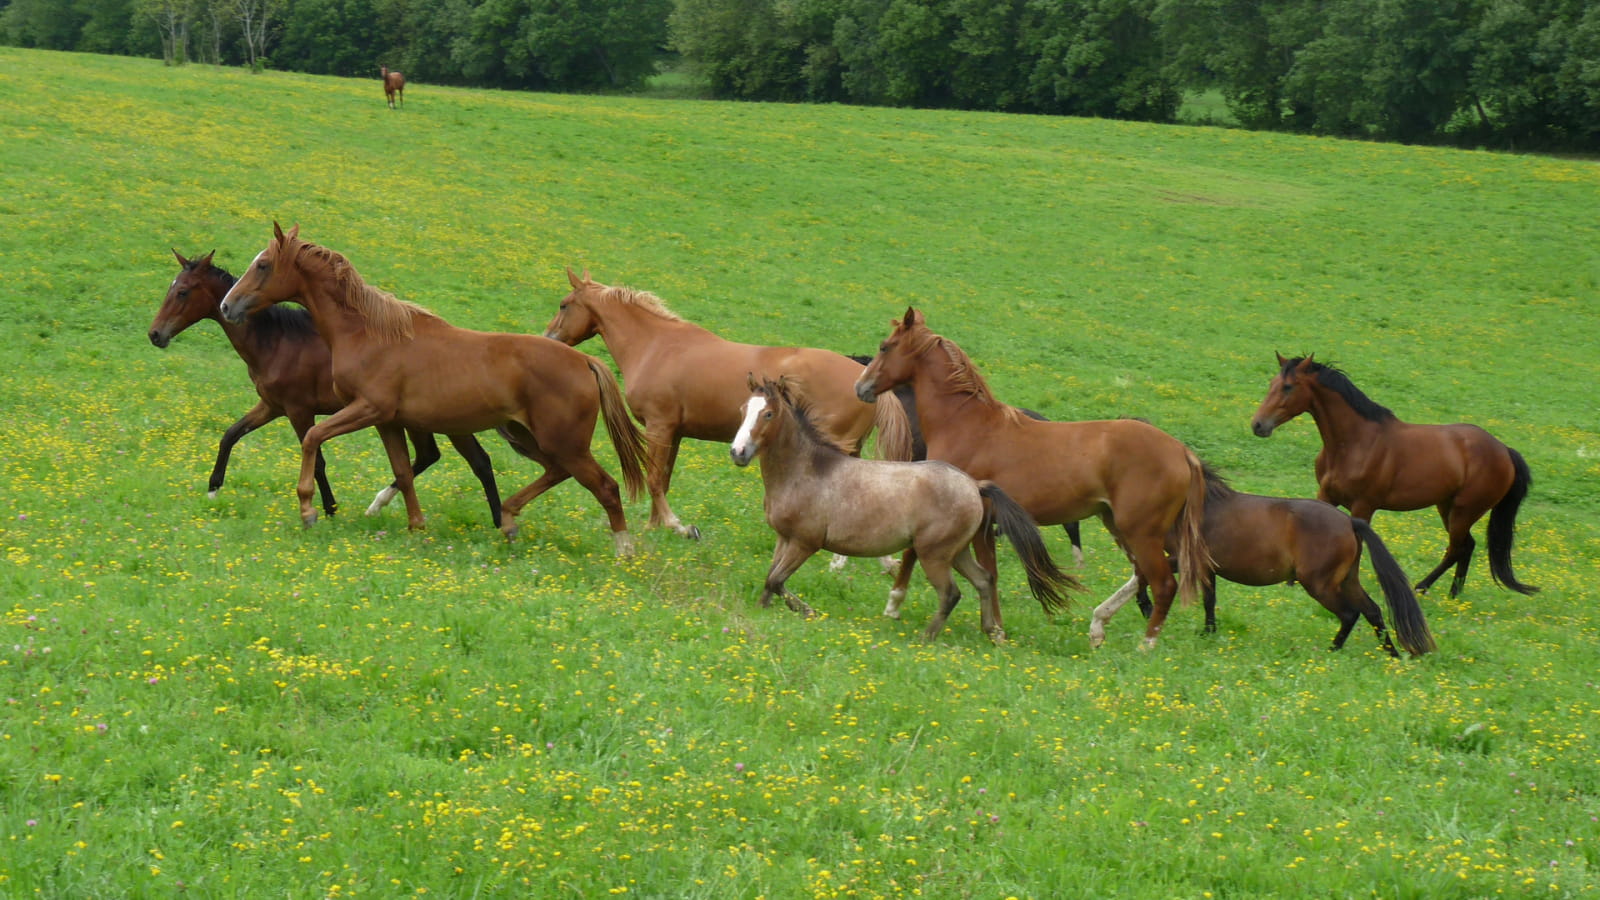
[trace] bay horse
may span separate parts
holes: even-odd
[[[1031,591],[1048,612],[1067,605],[1059,590],[1082,588],[1051,561],[1037,527],[1024,510],[993,482],[978,482],[947,462],[868,460],[856,458],[822,432],[812,415],[810,401],[799,397],[788,379],[748,377],[751,395],[741,407],[741,423],[729,451],[734,463],[742,467],[759,458],[764,491],[763,512],[778,538],[760,601],[765,608],[777,594],[794,610],[810,617],[815,612],[784,586],[789,576],[820,549],[848,556],[882,556],[912,547],[940,598],[939,608],[923,633],[926,640],[937,638],[961,595],[951,576],[952,567],[969,581],[980,596],[982,628],[997,644],[1004,641],[996,587],[995,530],[1007,536],[1023,563]],[[897,619],[912,569],[908,564],[899,570],[884,614]]]
[[[394,109],[398,98],[400,107],[403,107],[403,93],[405,85],[405,79],[402,73],[390,70],[386,67],[379,67],[387,102],[389,108]]]
[[[910,460],[923,460],[927,458],[927,451],[915,405],[915,393],[909,384],[900,384],[891,391],[905,411],[910,435]],[[1081,566],[1083,562],[1080,522],[1066,522],[1062,527],[1069,540],[1076,565]],[[1029,418],[1044,421],[1048,418],[1037,411],[1019,406],[1018,411]],[[872,356],[851,354],[848,358],[864,366],[871,362]]]
[[[310,429],[303,440],[301,477],[297,487],[302,521],[309,527],[317,518],[310,501],[315,454],[325,440],[366,427],[376,427],[383,439],[413,529],[424,525],[404,447],[403,427],[453,435],[496,429],[518,453],[540,463],[545,473],[502,504],[502,531],[508,539],[517,535],[516,516],[529,501],[570,477],[578,480],[606,510],[617,555],[633,552],[617,483],[594,459],[590,447],[597,418],[602,417],[619,458],[630,498],[642,485],[643,436],[630,420],[614,375],[602,361],[538,336],[479,332],[456,327],[422,307],[401,301],[367,284],[343,255],[298,238],[298,225],[286,233],[274,222],[274,236],[220,302],[223,318],[237,323],[257,309],[292,298],[304,306],[331,349],[334,387],[348,404]]]
[[[629,408],[644,426],[649,449],[648,488],[651,501],[650,526],[667,526],[692,540],[700,537],[698,527],[681,522],[666,500],[682,438],[731,442],[741,424],[737,411],[747,395],[747,377],[789,376],[792,388],[805,396],[814,422],[830,439],[857,454],[868,432],[876,425],[880,455],[908,458],[909,433],[904,411],[897,401],[875,407],[857,399],[852,386],[863,367],[845,356],[824,349],[760,346],[729,341],[676,315],[653,293],[595,283],[586,270],[581,277],[567,269],[571,290],[544,331],[546,337],[574,346],[599,334],[620,369]]]
[[[1190,600],[1205,578],[1207,553],[1202,527],[1206,483],[1201,462],[1185,445],[1148,423],[1133,419],[1080,422],[1050,422],[1031,419],[997,398],[959,345],[929,330],[922,312],[907,308],[856,383],[857,395],[869,402],[900,384],[912,385],[929,458],[950,462],[977,479],[996,482],[1041,525],[1061,524],[1097,515],[1133,564],[1136,578],[1154,591],[1154,609],[1146,628],[1144,648],[1154,647],[1176,594]],[[1180,579],[1175,579],[1164,549],[1166,537],[1176,527]]]
[[[1256,436],[1268,438],[1279,425],[1309,411],[1324,442],[1315,462],[1319,499],[1348,508],[1351,516],[1369,521],[1377,509],[1407,511],[1434,505],[1447,531],[1448,544],[1442,561],[1415,586],[1424,592],[1452,565],[1456,566],[1448,596],[1459,596],[1476,546],[1470,528],[1488,511],[1487,543],[1491,577],[1498,584],[1529,596],[1539,590],[1518,580],[1512,570],[1511,557],[1517,513],[1531,485],[1531,472],[1520,454],[1474,424],[1407,424],[1359,390],[1342,370],[1307,356],[1288,359],[1278,354],[1278,370],[1251,422]]]
[[[260,401],[224,432],[208,485],[208,495],[214,498],[222,486],[233,446],[245,435],[280,417],[287,417],[300,441],[315,422],[315,416],[332,414],[344,406],[333,390],[332,354],[304,309],[271,306],[237,324],[224,320],[218,305],[237,279],[213,262],[215,251],[190,260],[174,249],[180,267],[147,334],[153,345],[164,350],[175,336],[205,318],[217,322],[246,367]],[[452,436],[451,441],[482,484],[495,526],[500,526],[501,510],[491,459],[471,434]],[[413,430],[407,432],[416,451],[412,472],[419,475],[441,457],[432,432]],[[314,473],[325,513],[332,516],[338,508],[319,448]],[[398,492],[393,484],[381,491],[366,511],[373,516]]]
[[[1205,633],[1217,631],[1215,576],[1240,585],[1259,586],[1298,582],[1304,590],[1338,618],[1341,624],[1330,649],[1339,651],[1359,620],[1366,618],[1390,656],[1399,657],[1381,612],[1360,581],[1360,562],[1364,546],[1402,647],[1415,656],[1436,648],[1417,599],[1403,570],[1369,523],[1320,500],[1267,497],[1235,490],[1224,478],[1206,466],[1207,490],[1203,531],[1212,560],[1210,580],[1204,594]],[[1148,615],[1151,603],[1135,578],[1095,610],[1090,641],[1097,646],[1104,639],[1104,625],[1136,589],[1140,608]]]

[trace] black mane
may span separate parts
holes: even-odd
[[[1343,398],[1357,414],[1370,421],[1384,422],[1398,419],[1392,411],[1371,399],[1352,383],[1346,373],[1331,364],[1324,364],[1313,361],[1308,372],[1320,384]],[[1286,377],[1305,360],[1303,356],[1285,360],[1281,373]]]
[[[294,341],[318,336],[310,315],[303,307],[276,304],[249,315],[247,322],[249,333],[258,346],[267,347],[283,339]],[[209,276],[218,280],[223,296],[236,283],[237,278],[221,267],[212,264]],[[192,260],[186,267],[192,269],[196,263]]]

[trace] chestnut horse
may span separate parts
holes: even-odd
[[[878,427],[880,455],[908,458],[909,433],[904,411],[897,401],[875,407],[857,399],[852,387],[863,366],[842,355],[823,349],[757,346],[729,341],[678,317],[651,293],[596,283],[586,271],[581,278],[567,269],[571,289],[543,334],[571,346],[600,334],[621,371],[628,405],[645,429],[649,448],[648,487],[651,500],[650,526],[666,526],[689,538],[699,538],[699,528],[681,522],[666,500],[680,443],[684,437],[729,443],[739,428],[738,410],[748,394],[747,378],[787,376],[809,405],[813,421],[830,439],[856,454],[870,429]]]
[[[330,350],[303,309],[272,307],[237,324],[226,322],[219,313],[219,303],[235,282],[235,277],[213,263],[214,251],[194,260],[173,251],[181,267],[156,315],[148,334],[152,345],[165,349],[173,337],[205,318],[217,322],[244,363],[261,401],[224,432],[207,490],[212,498],[222,486],[233,446],[247,434],[280,417],[287,417],[301,440],[318,416],[334,413],[344,405],[334,393]],[[500,525],[500,504],[491,461],[479,442],[469,434],[450,438],[481,483],[495,524]],[[437,442],[431,431],[408,431],[417,456],[411,467],[419,475],[440,458]],[[315,476],[325,514],[334,515],[337,506],[319,449],[316,460]],[[393,484],[380,492],[366,512],[374,516],[398,490]]]
[[[390,70],[386,67],[380,67],[380,72],[387,101],[388,107],[394,110],[398,97],[399,105],[403,107],[403,93],[405,85],[405,79],[402,73]]]
[[[1298,582],[1304,590],[1338,618],[1341,624],[1330,649],[1340,650],[1354,627],[1364,616],[1391,657],[1398,655],[1379,609],[1360,582],[1360,561],[1364,545],[1390,613],[1400,645],[1415,656],[1435,649],[1424,615],[1403,570],[1368,523],[1319,500],[1266,497],[1235,490],[1208,466],[1204,534],[1213,561],[1212,574],[1234,583],[1255,586]],[[1140,609],[1149,615],[1151,602],[1134,579],[1095,610],[1090,639],[1097,644],[1103,639],[1104,625],[1137,589]],[[1214,578],[1205,591],[1205,633],[1216,632],[1216,590]]]
[[[821,548],[848,556],[880,556],[912,547],[942,602],[923,635],[929,641],[939,635],[961,594],[949,574],[954,567],[980,595],[982,628],[997,643],[1004,641],[996,591],[995,529],[1006,535],[1022,561],[1031,590],[1048,612],[1066,604],[1059,589],[1081,587],[1051,561],[1036,525],[1023,509],[992,482],[978,482],[947,462],[864,460],[852,456],[818,429],[808,401],[798,398],[787,379],[757,379],[749,376],[750,395],[741,408],[741,423],[729,451],[736,466],[760,458],[766,520],[779,536],[760,602],[768,607],[774,594],[783,596],[789,607],[810,617],[812,609],[785,588],[786,579]],[[912,566],[899,570],[884,614],[897,619]]]
[[[632,546],[616,481],[595,461],[590,448],[596,419],[602,414],[632,497],[642,483],[643,436],[630,420],[614,375],[602,361],[536,336],[477,332],[452,326],[433,313],[369,286],[341,254],[298,239],[298,225],[286,233],[274,222],[274,238],[227,293],[219,307],[224,318],[236,323],[258,308],[293,298],[305,306],[331,349],[334,385],[349,404],[311,428],[304,439],[301,474],[297,489],[303,523],[313,525],[317,515],[310,501],[315,454],[325,440],[366,427],[379,429],[414,529],[424,524],[405,451],[402,427],[455,435],[496,429],[516,451],[545,467],[543,475],[502,504],[502,530],[509,539],[516,535],[515,517],[530,500],[570,477],[576,478],[606,510],[618,555],[631,554]]]
[[[1189,600],[1206,577],[1208,557],[1202,527],[1206,483],[1201,462],[1184,444],[1145,422],[1131,419],[1085,422],[1049,422],[1032,419],[996,398],[964,352],[955,343],[930,331],[921,312],[908,308],[856,383],[858,395],[869,402],[900,384],[912,384],[929,459],[950,461],[976,479],[996,482],[1041,525],[1059,524],[1097,515],[1132,562],[1137,580],[1153,590],[1155,607],[1147,625],[1144,647],[1155,646],[1174,597],[1181,590],[1163,549],[1168,533],[1177,528],[1182,595]]]
[[[1487,533],[1490,574],[1498,584],[1527,595],[1538,590],[1517,580],[1512,570],[1511,559],[1516,516],[1532,482],[1523,457],[1478,426],[1467,424],[1434,425],[1405,423],[1361,392],[1341,370],[1308,357],[1287,359],[1278,354],[1278,371],[1252,421],[1252,432],[1264,439],[1278,426],[1309,410],[1324,443],[1315,463],[1319,499],[1348,508],[1352,517],[1368,520],[1379,509],[1406,511],[1435,506],[1447,530],[1448,544],[1442,561],[1415,586],[1425,592],[1453,563],[1455,570],[1448,596],[1456,597],[1464,584],[1476,543],[1470,529],[1488,511],[1490,515]]]

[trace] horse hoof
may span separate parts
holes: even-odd
[[[505,539],[509,542],[515,541],[520,530],[519,526],[515,522],[503,524],[501,529]]]
[[[995,646],[1004,646],[1007,642],[1007,636],[1003,629],[996,628],[989,631],[988,635]]]
[[[690,525],[679,528],[679,533],[687,539],[697,541],[701,540],[702,536],[700,531],[697,526]]]
[[[218,492],[216,489],[208,490],[207,498],[212,500],[216,499]]]
[[[846,566],[848,557],[839,554],[835,554],[830,562],[829,567],[829,572],[839,572]]]
[[[318,519],[318,514],[314,511],[302,515],[302,519],[303,527],[309,528],[315,525]]]
[[[625,531],[614,532],[614,555],[619,558],[624,558],[633,556],[635,551],[634,545],[631,535]]]
[[[425,519],[419,517],[419,518],[408,520],[408,526],[409,530],[416,531],[425,530]]]
[[[371,516],[376,516],[387,504],[391,502],[398,493],[397,489],[392,486],[379,490],[372,502],[366,510],[366,515]]]
[[[1141,641],[1138,649],[1142,652],[1148,652],[1153,650],[1156,646],[1156,638],[1146,638]]]

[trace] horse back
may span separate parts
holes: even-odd
[[[1257,586],[1277,584],[1337,567],[1355,556],[1357,542],[1347,514],[1327,503],[1314,499],[1270,497],[1234,491],[1224,496],[1209,495],[1205,508],[1203,532],[1218,576],[1234,583]]]
[[[1468,424],[1417,424],[1397,422],[1382,430],[1381,439],[1355,458],[1335,459],[1325,451],[1319,458],[1319,480],[1330,499],[1345,506],[1362,499],[1378,508],[1402,511],[1433,507],[1445,502],[1460,502],[1465,494],[1490,506],[1508,489],[1516,475],[1508,447],[1480,426]]]

